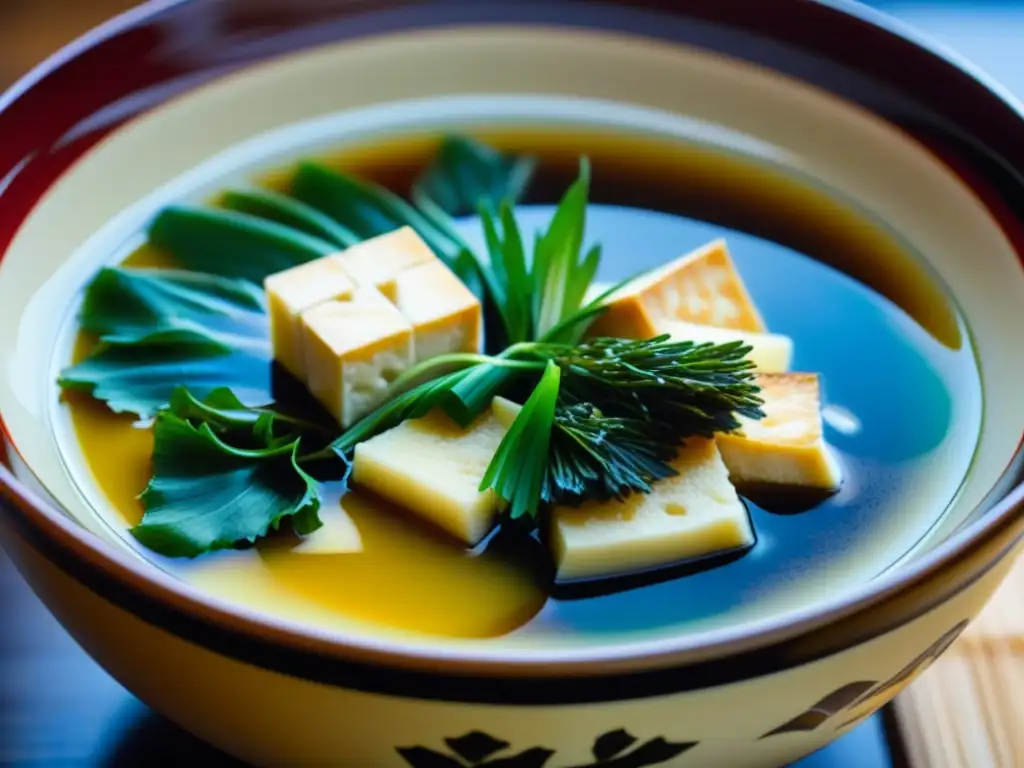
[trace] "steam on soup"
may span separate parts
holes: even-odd
[[[703,627],[792,607],[870,579],[912,549],[952,500],[969,464],[980,415],[978,373],[954,306],[890,234],[846,206],[770,168],[701,148],[604,134],[521,132],[471,139],[402,139],[296,165],[220,195],[205,206],[173,205],[155,217],[146,245],[121,266],[101,270],[87,288],[76,360],[60,378],[86,461],[129,539],[155,563],[214,593],[266,611],[326,626],[367,625],[386,631],[467,638],[557,639]]]

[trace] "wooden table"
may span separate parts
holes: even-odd
[[[141,766],[158,765],[227,766],[237,764],[190,737],[148,709],[110,678],[83,653],[36,599],[0,549],[0,765],[46,768],[58,766]],[[1024,4],[1018,2],[922,2],[918,0],[882,0],[872,3],[905,19],[952,45],[992,73],[1017,92],[1024,95],[1024,52],[1018,44],[1024,37]],[[0,88],[9,83],[27,68],[92,24],[131,5],[127,0],[0,0]],[[801,762],[798,768],[888,768],[902,763],[899,746],[887,742],[892,736],[891,718],[884,714],[871,719],[827,749]]]

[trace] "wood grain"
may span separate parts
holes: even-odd
[[[907,757],[913,768],[1021,768],[1024,764],[1024,561],[1022,557],[1008,579],[980,616],[939,660],[899,697],[896,706],[896,718],[906,746]]]

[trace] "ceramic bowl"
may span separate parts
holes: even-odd
[[[1020,329],[1024,324],[1021,216],[1024,210],[1024,118],[1019,105],[970,66],[862,6],[838,2],[654,0],[507,2],[210,1],[152,2],[103,26],[50,59],[0,99],[0,402],[7,461],[0,469],[2,542],[34,589],[79,643],[133,693],[180,725],[231,754],[257,765],[448,766],[770,766],[784,764],[821,747],[885,704],[945,650],[996,589],[1020,547],[1022,531]],[[52,375],[67,353],[69,320],[90,272],[134,237],[160,204],[210,190],[234,176],[308,152],[411,126],[440,129],[521,121],[576,122],[715,146],[815,180],[896,231],[950,290],[969,323],[969,335],[935,317],[933,331],[953,346],[973,344],[982,372],[986,414],[970,472],[944,521],[904,561],[849,593],[822,592],[812,604],[763,618],[672,636],[550,648],[392,641],[355,631],[317,631],[210,598],[143,561],[97,513],[80,467],[58,439],[64,422]]]

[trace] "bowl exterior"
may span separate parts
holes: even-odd
[[[633,699],[629,680],[609,679],[606,700],[526,705],[449,701],[411,685],[405,695],[351,689],[338,679],[318,680],[306,670],[291,674],[237,659],[228,649],[213,650],[184,630],[151,622],[84,585],[80,573],[51,553],[44,556],[10,526],[10,516],[0,515],[4,545],[37,594],[81,646],[135,695],[174,722],[227,753],[252,764],[265,766],[336,765],[429,768],[484,765],[506,768],[582,768],[586,766],[723,766],[759,768],[786,765],[827,745],[885,705],[942,654],[983,607],[1008,572],[1019,549],[995,544],[959,566],[977,572],[970,586],[934,606],[920,596],[915,599],[924,612],[884,634],[812,662],[723,685]],[[922,584],[923,594],[941,594],[945,583]],[[480,680],[480,687],[495,686],[494,681]]]

